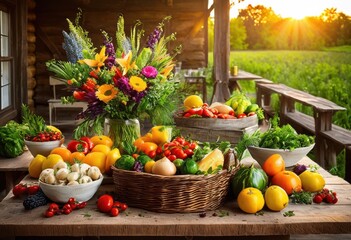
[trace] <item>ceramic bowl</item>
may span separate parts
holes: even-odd
[[[64,138],[60,139],[62,140],[51,141],[43,142],[37,142],[24,140],[26,145],[28,149],[34,157],[38,154],[40,154],[44,156],[48,156],[53,149],[57,147],[60,147],[64,142]]]
[[[283,158],[285,162],[285,166],[288,167],[292,167],[312,150],[315,144],[313,144],[307,147],[297,148],[291,151],[290,150],[276,149],[265,148],[250,146],[249,145],[248,150],[251,155],[261,166],[268,157],[274,154],[280,154]]]
[[[51,200],[58,203],[65,203],[72,197],[76,199],[76,201],[81,202],[90,200],[94,195],[97,191],[101,184],[103,180],[103,176],[101,175],[99,179],[91,182],[89,183],[80,184],[76,185],[53,185],[45,183],[44,183],[39,180],[39,185],[42,190],[47,197]]]

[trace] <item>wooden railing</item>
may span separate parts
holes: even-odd
[[[290,124],[300,133],[314,134],[316,143],[314,150],[317,162],[324,168],[329,169],[336,164],[336,156],[344,149],[346,153],[345,164],[345,179],[349,182],[351,182],[351,131],[332,124],[332,118],[335,112],[344,110],[346,109],[330,101],[320,97],[314,96],[310,94],[287,86],[283,84],[270,83],[264,82],[256,82],[257,100],[258,105],[263,108],[263,109],[268,116],[274,116],[274,110],[271,99],[273,94],[278,94],[280,103],[279,116],[282,124]],[[295,107],[296,103],[312,107],[313,111],[313,117],[298,111]]]

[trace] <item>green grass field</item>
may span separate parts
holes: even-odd
[[[274,82],[283,83],[294,88],[302,90],[327,99],[347,109],[346,111],[340,111],[335,114],[333,118],[333,123],[347,129],[351,129],[351,46],[343,46],[336,48],[332,48],[325,51],[239,51],[231,52],[230,59],[230,66],[236,65],[241,69],[261,76]],[[344,155],[343,151],[338,158],[338,165],[332,172],[342,177],[344,173]],[[241,81],[242,90],[250,93],[255,91],[254,81]],[[308,114],[312,114],[312,109],[299,109]],[[209,65],[211,68],[213,59],[211,53],[209,56]]]

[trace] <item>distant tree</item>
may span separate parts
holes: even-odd
[[[239,17],[242,19],[247,31],[247,41],[249,48],[254,49],[260,49],[268,47],[267,44],[270,45],[268,40],[272,39],[269,37],[270,31],[271,26],[281,18],[273,12],[272,8],[268,8],[262,5],[258,5],[253,7],[250,3],[246,9],[239,10]]]
[[[246,33],[246,29],[241,18],[232,18],[230,21],[230,49],[233,50],[243,50],[247,49],[248,45],[246,42],[247,35]]]

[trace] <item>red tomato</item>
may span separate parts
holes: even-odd
[[[110,212],[114,203],[113,197],[112,196],[108,194],[105,194],[100,197],[99,198],[97,202],[97,206],[99,210],[99,211],[107,213],[108,212]]]
[[[29,186],[27,189],[27,191],[29,195],[33,195],[37,193],[39,190],[39,185],[31,185],[33,186]]]
[[[241,119],[239,118],[243,118],[247,117],[245,113],[241,113],[243,114],[238,114],[237,118]]]
[[[188,157],[191,157],[193,154],[194,153],[192,149],[188,148],[189,149],[185,149],[184,151],[185,155],[186,153]]]
[[[177,159],[176,155],[172,155],[174,154],[170,155],[167,157],[171,162],[172,160],[172,162]]]
[[[157,150],[152,150],[154,151],[150,151],[147,155],[151,158],[153,159],[154,157],[155,159],[156,153]]]
[[[27,191],[27,187],[23,184],[17,184],[17,185],[13,187],[12,191],[15,197],[18,197],[26,193]]]
[[[196,147],[198,145],[194,142],[191,142],[191,144],[190,142],[188,146],[190,147],[188,148],[194,150]]]
[[[115,217],[119,215],[119,209],[117,207],[113,207],[110,211],[110,215],[113,217]]]

